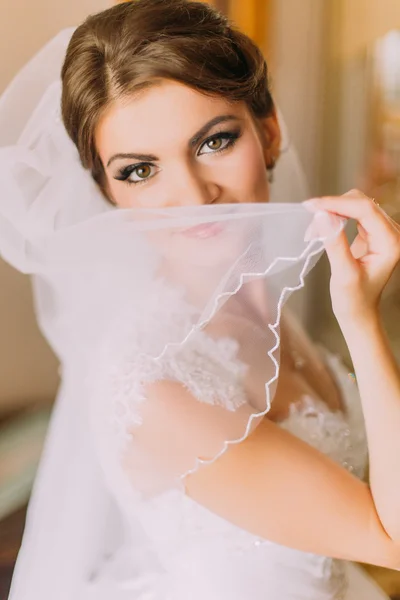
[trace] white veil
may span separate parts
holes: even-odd
[[[137,493],[146,497],[180,484],[187,473],[218,457],[228,445],[244,439],[269,408],[279,370],[279,323],[282,305],[290,293],[304,285],[304,277],[323,251],[323,239],[303,240],[313,216],[297,203],[307,197],[305,181],[296,155],[284,130],[283,149],[272,189],[272,204],[206,207],[168,210],[117,210],[108,205],[87,172],[80,165],[77,154],[62,125],[59,111],[61,66],[72,30],[62,31],[19,74],[0,100],[0,255],[18,270],[32,275],[38,322],[61,362],[62,380],[28,514],[27,525],[10,595],[11,600],[63,600],[88,599],[101,578],[105,562],[124,546],[129,547],[125,568],[140,589],[140,565],[145,561],[157,569],[157,559],[128,506]],[[219,331],[239,307],[266,318],[265,391],[261,402],[248,402],[245,391],[225,413],[211,447],[196,425],[199,446],[185,450],[183,461],[164,463],[161,457],[139,442],[128,449],[133,480],[126,468],[128,429],[147,422],[142,408],[149,405],[144,388],[127,391],[120,387],[121,371],[129,371],[127,386],[138,383],[131,373],[147,373],[149,384],[165,379],[181,383],[187,355],[199,353],[205,334],[212,336],[217,348],[225,338]],[[216,423],[212,396],[200,405],[207,424]],[[225,348],[227,364],[239,348],[228,344]],[[135,528],[134,552],[125,521]],[[243,376],[233,368],[231,375]]]

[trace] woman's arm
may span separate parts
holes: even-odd
[[[299,550],[349,560],[358,561],[400,570],[400,545],[391,540],[381,523],[369,487],[326,456],[265,418],[247,439],[239,444],[230,446],[225,453],[213,463],[202,467],[185,478],[186,493],[197,502],[221,517],[259,537]],[[164,381],[148,385],[146,394],[148,401],[142,405],[142,426],[135,429],[135,449],[131,458],[127,455],[125,465],[128,473],[137,485],[138,478],[129,466],[135,462],[135,454],[139,447],[151,460],[152,466],[163,475],[183,473],[192,466],[195,457],[214,457],[222,447],[222,439],[239,438],[249,415],[240,414],[240,410],[228,415],[224,409],[200,403],[180,383]]]
[[[379,318],[370,320],[362,329],[349,332],[346,337],[357,377],[366,425],[370,459],[370,485],[376,508],[382,523],[391,538],[400,544],[400,374]]]
[[[311,202],[312,210],[325,210],[357,220],[359,233],[351,248],[344,234],[330,243],[326,247],[331,266],[331,292],[333,308],[349,348],[358,381],[366,424],[370,458],[370,483],[373,499],[381,522],[387,533],[396,543],[400,545],[400,373],[391,350],[381,322],[378,305],[382,291],[400,258],[400,231],[398,226],[372,201],[359,192],[354,191],[340,198],[322,198]]]
[[[389,473],[386,462],[396,465],[400,428],[397,422],[400,397],[398,373],[376,316],[379,296],[400,255],[400,234],[390,221],[387,229],[384,216],[370,201],[350,199],[330,199],[344,216],[354,216],[357,211],[366,211],[365,231],[378,226],[378,239],[368,240],[368,252],[372,252],[373,258],[360,265],[350,251],[344,235],[326,248],[332,265],[331,292],[335,311],[350,347],[360,384],[373,454],[372,489],[318,451],[267,420],[262,421],[246,440],[230,447],[218,460],[200,468],[185,478],[186,491],[189,496],[218,515],[261,538],[307,552],[378,565],[400,570],[400,541],[398,537],[400,470]],[[135,443],[131,458],[127,455],[125,465],[130,475],[135,468],[135,455],[139,447],[147,458],[146,464],[170,479],[192,467],[195,457],[209,458],[216,456],[221,448],[221,440],[239,438],[248,415],[244,414],[245,406],[227,416],[226,410],[199,402],[179,383],[165,381],[149,385],[146,393],[148,401],[142,404],[142,426],[135,429]]]
[[[260,537],[298,550],[400,570],[400,546],[389,537],[380,520],[369,487],[324,455],[266,419],[247,440],[236,446],[231,446],[225,454],[213,464],[203,468],[188,478],[186,488],[189,496],[215,513],[242,528]]]

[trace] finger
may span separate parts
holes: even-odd
[[[335,239],[325,243],[326,252],[331,266],[332,274],[335,275],[339,275],[344,278],[348,275],[352,275],[356,267],[356,261],[352,253],[346,236],[344,232],[341,232]]]
[[[324,244],[331,266],[332,274],[342,275],[353,274],[357,264],[351,252],[349,244],[345,233],[342,228],[341,232],[338,228],[338,221],[336,217],[328,213],[322,212],[316,215],[314,221],[314,226],[316,231],[320,237],[324,238]]]
[[[391,217],[387,210],[384,210],[379,203],[375,202],[375,200],[367,196],[359,190],[354,189],[342,195],[346,197],[357,199],[362,199],[371,201],[380,212],[383,217],[387,219],[394,229],[400,231],[400,224],[396,222],[396,220]]]
[[[368,239],[368,235],[366,231],[363,226],[359,223],[358,222],[357,227],[358,233],[361,238],[365,240],[367,240]]]
[[[378,215],[384,223],[384,216],[378,206],[370,199],[363,196],[351,196],[349,194],[341,196],[327,196],[319,198],[314,198],[303,202],[304,206],[312,212],[316,212],[320,210],[328,211],[341,216],[354,219],[360,222],[366,228],[366,223]]]
[[[355,239],[351,245],[350,248],[352,255],[355,259],[359,259],[363,257],[367,254],[368,254],[368,243],[366,239],[363,235],[359,234]]]
[[[380,208],[371,200],[363,196],[356,197],[348,195],[339,197],[326,197],[310,200],[303,203],[307,209],[313,212],[320,210],[325,210],[341,216],[357,220],[361,225],[368,235],[373,235],[384,242],[389,233],[398,233],[398,231]]]
[[[357,222],[358,235],[351,246],[351,251],[354,257],[359,259],[366,256],[370,251],[374,252],[374,244],[371,244],[372,247],[370,247],[371,238],[369,238],[368,234],[361,224]],[[400,229],[397,228],[400,234]]]

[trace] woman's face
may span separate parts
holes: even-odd
[[[245,103],[231,103],[221,97],[210,97],[180,83],[164,80],[141,92],[132,99],[116,102],[105,114],[99,124],[96,133],[97,149],[105,169],[108,193],[118,207],[159,208],[216,204],[253,203],[269,201],[267,166],[277,159],[279,153],[280,135],[275,115],[255,123]]]

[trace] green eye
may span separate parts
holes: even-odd
[[[148,178],[151,174],[151,169],[150,165],[143,165],[141,166],[136,168],[134,172],[131,174],[136,174],[139,179],[144,179]]]
[[[211,137],[203,143],[198,153],[200,155],[211,154],[224,151],[234,145],[239,137],[239,132],[222,132],[212,137]]]
[[[129,184],[136,184],[143,183],[152,178],[157,173],[157,169],[153,164],[141,163],[143,164],[132,165],[123,169],[120,174],[115,178],[120,181],[125,181]]]
[[[211,140],[210,140],[206,143],[207,147],[211,149],[212,150],[220,150],[223,144],[223,140],[220,138],[215,138]]]

